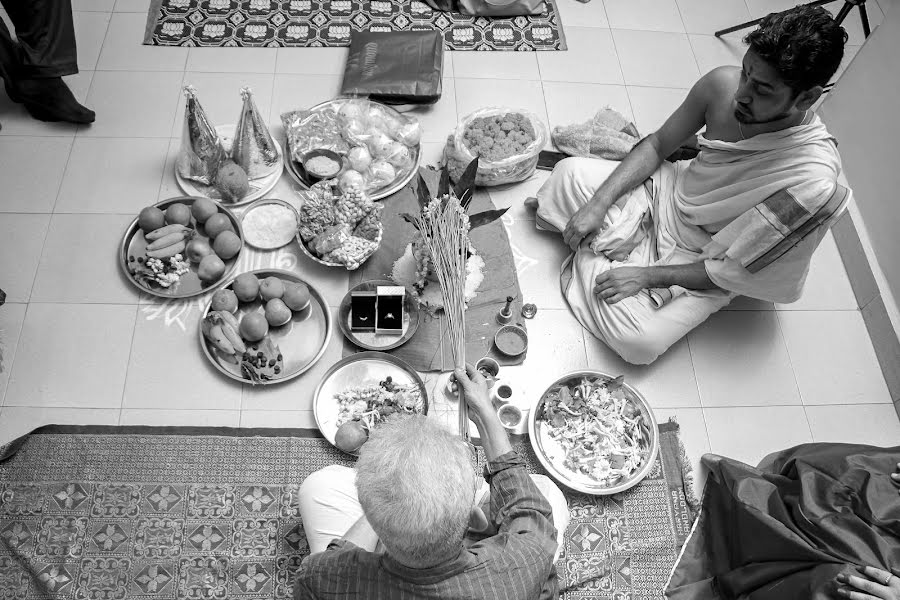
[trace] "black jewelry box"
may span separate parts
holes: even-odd
[[[405,288],[402,286],[377,286],[377,304],[376,333],[383,334],[402,335],[403,331],[403,319]]]
[[[351,308],[350,315],[351,331],[362,332],[374,332],[376,327],[377,303],[378,299],[375,291],[355,291],[351,293]]]

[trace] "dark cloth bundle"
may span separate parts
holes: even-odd
[[[710,470],[704,491],[700,514],[666,588],[666,595],[673,600],[779,600],[788,599],[823,600],[836,598],[834,578],[839,573],[858,575],[853,566],[871,566],[888,571],[900,567],[900,501],[897,487],[890,477],[900,459],[900,447],[886,449],[861,445],[820,443],[803,445],[767,456],[757,468],[715,455],[704,455],[703,462]]]
[[[388,104],[431,104],[440,99],[442,92],[443,60],[443,37],[438,31],[406,31],[402,32],[352,32],[349,54],[345,69],[342,87],[342,95],[367,97],[372,100]]]

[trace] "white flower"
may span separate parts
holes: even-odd
[[[378,0],[373,0],[371,3],[371,11],[374,13],[391,13],[391,3],[389,2]]]
[[[266,10],[271,8],[271,4],[270,0],[250,0],[250,9],[259,11]]]
[[[307,12],[311,10],[311,0],[291,0],[290,9],[293,11]]]
[[[350,0],[332,0],[331,5],[331,10],[337,12],[349,12],[352,7]]]
[[[494,38],[499,41],[510,41],[513,37],[513,33],[511,29],[505,28],[498,28],[493,31]]]
[[[186,8],[189,6],[190,0],[169,0],[168,6],[174,8]]]
[[[222,10],[228,8],[230,5],[230,0],[210,0],[210,8],[214,10]]]
[[[344,38],[349,37],[350,33],[350,29],[349,25],[335,25],[329,27],[329,37],[340,38]]]

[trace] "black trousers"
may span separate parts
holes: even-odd
[[[15,29],[17,41],[13,39],[5,23],[0,19],[0,70],[4,76],[19,79],[49,78],[78,73],[76,45],[71,4],[71,0],[0,0]]]

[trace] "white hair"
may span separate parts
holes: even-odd
[[[476,480],[470,448],[462,439],[423,415],[395,417],[374,428],[369,439],[362,447],[356,467],[356,482],[359,499],[367,519],[391,556],[403,564],[414,567],[430,566],[453,558],[460,552],[473,504]]]

